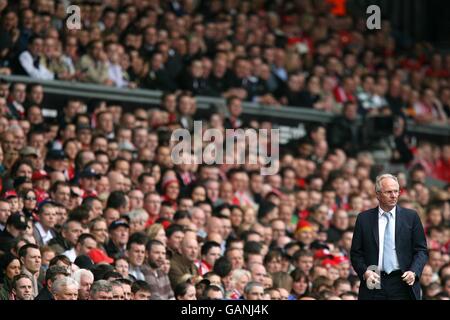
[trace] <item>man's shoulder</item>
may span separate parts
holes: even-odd
[[[416,210],[402,207],[398,206],[397,207],[397,211],[400,215],[404,217],[413,218],[418,217],[418,214]]]
[[[357,219],[367,219],[371,217],[372,215],[377,214],[378,210],[378,207],[374,207],[376,208],[373,208],[360,212],[357,217],[359,218]]]

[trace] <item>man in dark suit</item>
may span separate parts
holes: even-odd
[[[384,174],[377,177],[375,187],[379,206],[361,213],[357,217],[350,254],[352,265],[361,280],[359,292],[359,300],[421,300],[421,291],[419,281],[422,271],[428,259],[427,246],[424,230],[418,215],[415,211],[397,206],[399,194],[399,185],[396,177],[389,174]]]

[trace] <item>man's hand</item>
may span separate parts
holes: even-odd
[[[364,274],[364,278],[366,281],[367,287],[371,287],[373,288],[378,284],[380,284],[380,276],[375,272],[371,270],[367,270]]]
[[[406,271],[402,276],[402,280],[406,282],[408,285],[412,286],[414,284],[415,280],[415,273],[411,271]]]

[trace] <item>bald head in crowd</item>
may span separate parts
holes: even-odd
[[[198,258],[199,249],[199,245],[194,232],[194,236],[193,234],[192,236],[193,232],[186,232],[182,242],[181,247],[182,255],[190,261],[193,262]]]
[[[117,171],[111,171],[110,173],[109,171],[108,177],[110,186],[110,190],[111,192],[116,191],[124,191],[125,182],[125,178],[121,172]]]

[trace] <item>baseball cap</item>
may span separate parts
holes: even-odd
[[[91,131],[92,129],[90,125],[89,124],[81,123],[82,124],[78,124],[76,128],[76,132],[78,132],[82,130],[87,130]]]
[[[333,258],[333,256],[329,250],[327,249],[318,249],[320,250],[316,250],[314,254],[314,259],[320,259],[329,258]]]
[[[93,168],[85,168],[82,172],[81,170],[79,177],[82,178],[89,178],[93,177],[97,179],[101,178],[100,177],[100,173],[99,175]]]
[[[17,192],[14,190],[9,190],[5,192],[3,198],[6,199],[17,197],[18,197]]]
[[[38,171],[34,171],[32,175],[32,181],[35,181],[43,179],[50,179],[50,178],[48,174],[45,170],[36,170]]]
[[[129,224],[128,223],[124,221],[119,219],[112,222],[109,227],[109,231],[111,231],[123,226],[123,227],[130,228]]]
[[[90,270],[94,265],[94,263],[91,258],[87,255],[80,255],[75,259],[74,264],[78,266],[81,269],[85,269]]]
[[[321,263],[322,266],[326,267],[335,266],[339,264],[338,262],[333,259],[327,258],[329,259],[324,259]]]
[[[20,156],[33,156],[38,157],[39,155],[38,150],[35,148],[30,146],[26,146],[20,150]]]
[[[64,151],[60,149],[53,149],[49,151],[47,155],[47,159],[56,160],[62,160],[67,159],[67,156],[66,156]]]
[[[27,218],[23,215],[19,213],[12,213],[8,218],[6,225],[11,225],[15,227],[16,229],[20,230],[24,230],[26,229],[28,225],[27,222]]]
[[[110,264],[114,262],[114,260],[108,256],[100,249],[96,248],[92,249],[88,252],[88,254],[89,258],[96,264],[101,263],[105,263]]]

